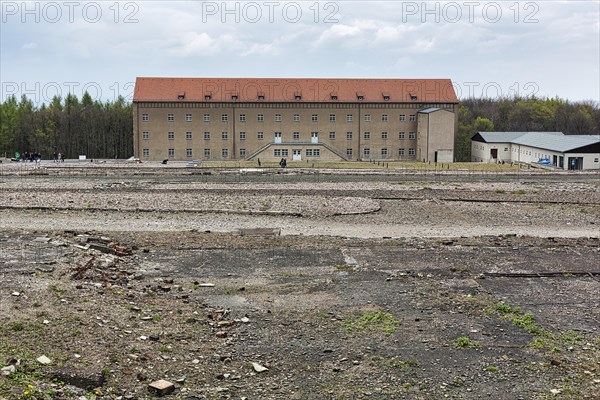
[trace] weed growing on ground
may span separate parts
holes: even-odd
[[[454,346],[459,349],[471,347],[478,347],[479,345],[478,343],[465,336],[460,336],[462,337],[457,338]]]
[[[349,317],[342,322],[344,329],[348,332],[356,332],[358,333],[366,331],[382,331],[389,335],[396,331],[397,328],[400,323],[391,314],[380,311],[376,312],[364,312],[355,319]]]

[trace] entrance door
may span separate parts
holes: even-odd
[[[491,158],[495,160],[498,158],[498,149],[491,149],[490,152]]]
[[[438,153],[439,152],[435,151],[434,156],[434,162],[437,163],[438,161]]]
[[[282,143],[282,133],[280,132],[275,132],[275,138],[274,142],[277,144]]]
[[[583,169],[583,157],[568,157],[568,169],[571,170],[579,170]]]
[[[299,148],[298,150],[294,149],[293,152],[293,161],[301,161],[301,151]]]
[[[318,143],[318,132],[312,132],[311,135],[311,143],[316,143],[314,144]]]
[[[557,155],[553,155],[553,160],[552,164],[555,166],[559,165],[558,164],[558,157]]]

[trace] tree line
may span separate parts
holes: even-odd
[[[24,95],[19,101],[13,96],[0,103],[0,156],[12,157],[15,152],[38,152],[47,160],[55,152],[61,152],[68,158],[75,158],[83,153],[89,158],[127,158],[133,155],[133,127],[132,104],[120,97],[113,101],[102,102],[93,100],[88,93],[84,93],[81,99],[71,93],[64,98],[54,97],[50,103],[36,106]],[[561,131],[566,134],[600,134],[600,108],[596,102],[572,102],[557,98],[514,97],[497,99],[463,99],[458,108],[458,125],[455,154],[457,161],[470,161],[471,137],[478,131]]]
[[[80,155],[85,155],[89,158],[127,158],[133,155],[132,133],[133,129],[132,106],[122,96],[111,102],[94,101],[86,91],[81,98],[70,94],[64,98],[54,97],[48,106],[44,103],[39,106],[34,105],[32,101],[24,96],[18,101],[14,96],[6,99],[0,106],[0,156],[13,157],[16,152],[39,152],[44,159],[50,159],[55,152],[64,154],[66,158],[76,158]]]

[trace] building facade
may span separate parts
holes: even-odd
[[[534,163],[540,163],[564,170],[600,170],[600,135],[565,135],[561,132],[478,132],[472,139],[472,161],[490,163],[508,162],[529,164]]]
[[[277,161],[282,158],[292,161],[305,161],[396,160],[453,162],[458,102],[451,80],[445,79],[275,79],[137,78],[133,100],[134,156],[144,160],[252,160]]]

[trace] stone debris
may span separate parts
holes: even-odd
[[[0,370],[2,374],[3,375],[7,376],[16,371],[16,367],[14,365],[10,365],[0,369]]]
[[[252,366],[255,371],[259,373],[263,372],[268,371],[268,368],[265,367],[260,364],[255,362],[251,362]]]
[[[55,379],[80,388],[83,389],[91,389],[100,387],[104,385],[106,379],[102,371],[89,368],[80,367],[78,368],[57,367],[45,373],[50,379]]]
[[[36,360],[40,363],[44,365],[47,365],[52,363],[52,360],[47,357],[48,356],[43,355],[39,357]]]
[[[175,388],[174,384],[168,381],[164,380],[160,379],[162,380],[155,381],[149,384],[148,387],[149,391],[150,391],[159,396],[164,396],[170,394],[174,392]]]

